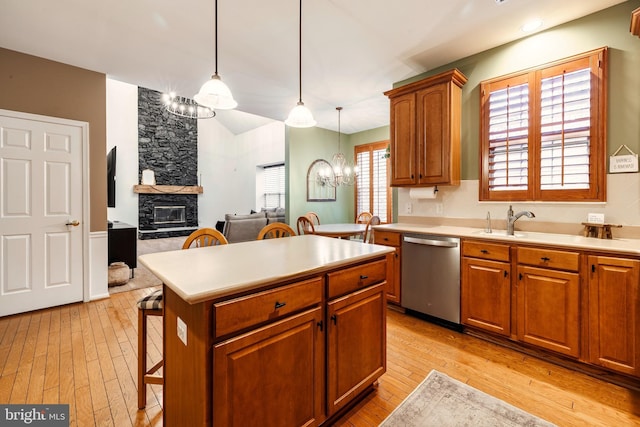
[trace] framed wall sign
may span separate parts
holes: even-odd
[[[307,201],[336,201],[336,187],[331,185],[331,182],[335,181],[335,178],[331,164],[327,161],[323,159],[316,159],[310,166],[307,173]]]

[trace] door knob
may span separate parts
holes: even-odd
[[[65,225],[70,226],[75,226],[73,227],[79,226],[80,222],[77,220],[73,220],[71,221],[66,223]]]

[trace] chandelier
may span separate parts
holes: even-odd
[[[166,110],[170,113],[183,117],[194,119],[206,119],[215,117],[216,115],[215,111],[207,107],[200,106],[194,101],[188,98],[177,96],[174,92],[162,94],[162,101]]]
[[[338,114],[338,152],[332,156],[331,169],[327,168],[319,171],[317,176],[317,180],[319,184],[333,186],[333,187],[354,185],[356,183],[359,170],[358,166],[351,163],[341,151],[340,136],[341,138],[340,127],[340,114],[343,107],[336,107]]]

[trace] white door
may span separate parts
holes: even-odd
[[[83,300],[84,285],[83,236],[85,225],[83,219],[83,163],[88,124],[79,122],[0,110],[0,316],[60,305]]]

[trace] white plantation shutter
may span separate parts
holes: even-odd
[[[263,202],[263,207],[267,208],[284,207],[285,203],[285,169],[284,164],[270,166],[264,167],[263,174],[263,183],[264,187]]]
[[[541,189],[576,188],[580,189],[589,188],[590,159],[589,155],[591,103],[590,71],[588,68],[541,80]]]
[[[390,222],[391,218],[390,193],[391,189],[388,185],[388,159],[384,158],[388,142],[382,143],[366,144],[355,147],[355,156],[359,171],[356,184],[356,216],[360,213],[366,211],[371,213],[380,217],[382,223]]]
[[[391,222],[387,217],[388,209],[388,191],[387,166],[388,160],[384,156],[386,148],[383,149],[373,150],[372,158],[373,170],[373,181],[371,187],[373,206],[371,211],[374,215],[378,215],[383,223]]]
[[[371,201],[371,192],[372,188],[371,175],[372,168],[370,159],[371,155],[370,151],[356,153],[356,162],[359,169],[359,173],[357,177],[356,206],[356,216],[362,212],[372,212]]]
[[[508,86],[504,89],[498,90],[490,94],[489,103],[489,187],[491,191],[517,190],[526,189],[528,184],[528,153],[529,147],[528,140],[529,134],[528,130],[529,124],[529,97],[528,84],[521,84],[512,87]]]
[[[603,48],[532,70],[481,83],[481,177],[480,200],[493,200],[606,201],[606,167],[604,161],[606,154],[606,67],[607,49]]]

